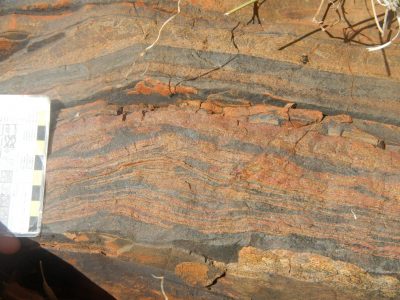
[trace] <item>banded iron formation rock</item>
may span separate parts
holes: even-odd
[[[209,299],[224,297],[241,299],[279,297],[287,299],[300,292],[303,298],[323,299],[378,299],[399,297],[399,236],[400,153],[392,149],[386,149],[380,139],[360,129],[350,116],[324,116],[318,111],[266,105],[252,105],[245,101],[229,103],[214,101],[186,100],[173,105],[158,107],[151,105],[111,105],[101,101],[60,110],[48,164],[46,201],[42,245],[69,260],[97,283],[119,298],[140,297],[160,295],[159,281],[148,276],[163,274],[167,293],[178,298]],[[185,284],[194,287],[190,292],[184,289]],[[100,263],[102,272],[96,272]]]
[[[41,246],[64,259],[118,299],[163,299],[160,276],[165,294],[171,299],[400,299],[400,158],[399,51],[395,44],[381,52],[368,53],[364,47],[381,43],[369,7],[362,1],[345,1],[346,20],[322,32],[311,20],[320,0],[269,0],[259,7],[261,24],[247,24],[253,12],[250,6],[227,18],[222,14],[242,1],[230,0],[182,1],[182,12],[163,30],[159,43],[142,57],[140,53],[155,39],[162,23],[176,11],[176,1],[71,1],[2,0],[0,10],[0,93],[48,94],[54,103],[42,236],[37,240]],[[334,21],[336,17],[331,10],[326,17]]]
[[[0,92],[7,93],[45,94],[68,105],[104,98],[120,102],[145,101],[129,94],[129,90],[147,76],[166,82],[171,81],[172,89],[183,80],[190,80],[184,83],[196,88],[203,99],[216,92],[234,90],[254,102],[272,102],[281,100],[298,103],[304,107],[317,109],[325,113],[346,113],[359,118],[399,125],[400,108],[398,104],[400,69],[399,49],[396,45],[381,51],[369,53],[365,46],[379,44],[389,37],[380,37],[370,7],[362,1],[348,1],[344,4],[345,20],[323,32],[311,20],[321,0],[267,0],[259,7],[261,25],[250,22],[253,11],[250,6],[227,18],[223,13],[241,2],[237,0],[182,0],[180,14],[164,29],[158,44],[142,57],[140,53],[155,40],[162,23],[177,11],[177,1],[51,0],[3,0],[0,10]],[[327,25],[337,20],[335,10],[329,10],[326,20]]]

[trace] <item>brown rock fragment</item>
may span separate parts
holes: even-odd
[[[198,109],[200,109],[202,101],[200,100],[185,100],[177,103],[178,106],[180,107],[193,108],[197,110]]]
[[[206,101],[201,104],[201,108],[207,111],[208,113],[213,114],[222,114],[223,112],[223,107],[220,103],[212,101]]]
[[[168,96],[172,94],[197,94],[197,90],[191,87],[180,86],[176,87],[172,87],[168,84],[151,78],[147,78],[146,80],[138,82],[133,90],[132,90],[127,93],[128,95],[137,94],[148,95],[155,94],[159,94],[163,96]]]
[[[326,133],[330,136],[342,136],[342,134],[344,130],[348,125],[352,123],[352,119],[351,116],[345,115],[337,115],[335,116],[329,116],[325,118],[323,124],[324,122]]]
[[[201,108],[207,111],[208,113],[213,114],[221,114],[223,113],[228,116],[240,116],[244,114],[247,114],[247,108],[251,105],[249,101],[243,100],[228,101],[224,100],[212,99],[207,99],[206,101],[201,104]]]
[[[217,279],[224,275],[225,270],[219,268],[212,264],[201,263],[195,262],[184,262],[177,265],[175,269],[175,274],[184,280],[188,284],[192,286],[201,286],[206,287],[212,285],[215,281]]]
[[[385,148],[385,145],[383,141],[382,141],[378,138],[372,135],[362,131],[355,128],[351,128],[342,132],[342,136],[345,137],[350,138],[361,141],[383,149]]]
[[[315,124],[321,122],[323,118],[323,116],[322,112],[314,110],[302,109],[289,109],[288,113],[290,117],[290,120],[293,126],[297,127],[306,126],[311,124]]]
[[[228,265],[227,276],[246,276],[254,278],[263,278],[266,273],[288,277],[298,280],[310,282],[323,282],[336,288],[343,288],[352,290],[355,295],[362,295],[364,291],[373,291],[378,292],[387,297],[392,297],[396,295],[400,285],[399,280],[392,276],[375,276],[371,275],[363,269],[355,265],[336,260],[323,256],[311,253],[299,253],[287,250],[280,249],[270,250],[266,251],[252,247],[244,247],[239,253],[239,259],[237,264],[235,263]]]
[[[332,136],[340,136],[360,141],[374,146],[380,148],[385,149],[385,144],[383,140],[378,137],[358,128],[354,125],[351,117],[347,115],[338,115],[336,116],[330,116],[325,118],[324,123],[325,130],[327,135]]]

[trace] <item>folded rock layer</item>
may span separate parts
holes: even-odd
[[[400,153],[380,146],[372,135],[357,129],[349,116],[323,116],[321,112],[287,107],[191,100],[168,106],[130,105],[122,107],[100,101],[59,111],[47,168],[47,182],[42,244],[47,248],[57,249],[67,257],[77,252],[107,255],[107,260],[124,261],[160,269],[173,283],[187,284],[215,295],[220,293],[234,297],[249,297],[263,287],[260,295],[269,295],[275,281],[302,282],[311,286],[304,288],[311,294],[323,287],[328,299],[336,292],[356,297],[387,298],[399,296],[399,245]],[[81,260],[77,265],[104,286],[104,276],[93,273],[91,263]],[[347,136],[329,130],[330,126],[346,128]],[[247,286],[240,285],[242,276]],[[119,290],[119,297],[128,296]]]

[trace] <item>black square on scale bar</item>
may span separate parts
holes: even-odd
[[[38,126],[37,131],[37,140],[44,141],[46,136],[46,126]]]
[[[43,156],[39,155],[35,155],[34,171],[35,170],[43,170]]]

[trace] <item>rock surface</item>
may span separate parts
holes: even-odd
[[[38,240],[43,247],[63,258],[115,297],[122,299],[163,299],[162,286],[170,299],[399,299],[400,261],[400,158],[399,49],[396,44],[382,51],[370,53],[364,47],[381,43],[369,6],[362,1],[345,1],[345,19],[323,32],[312,20],[320,0],[267,0],[259,8],[260,24],[250,24],[253,11],[250,6],[227,18],[223,14],[243,1],[236,0],[182,0],[181,13],[165,27],[156,46],[140,55],[156,38],[161,24],[177,10],[177,1],[51,0],[2,0],[0,10],[0,94],[47,94],[54,102],[42,237]],[[334,10],[329,10],[325,24],[333,24],[337,18]]]
[[[211,103],[192,100],[169,106],[129,105],[122,107],[100,101],[59,111],[47,168],[46,204],[41,244],[60,253],[101,286],[120,298],[129,298],[133,291],[119,288],[132,285],[138,296],[158,292],[159,280],[149,278],[151,286],[137,281],[138,277],[164,274],[167,293],[178,297],[186,284],[192,287],[193,298],[227,297],[245,299],[257,295],[262,299],[276,294],[284,299],[303,284],[302,291],[307,295],[323,294],[325,299],[334,299],[338,295],[352,299],[378,299],[399,297],[400,246],[399,241],[400,153],[380,148],[368,139],[360,139],[362,132],[345,116],[320,118],[318,111],[262,105]],[[326,126],[335,121],[346,125],[348,136],[327,134]],[[301,116],[302,123],[292,123],[291,116]],[[96,272],[96,263],[103,265],[104,273]],[[118,262],[131,263],[117,267]],[[137,270],[125,270],[129,265]],[[359,131],[352,136],[352,129]]]
[[[399,49],[394,45],[386,50],[369,53],[365,46],[381,43],[369,7],[362,1],[347,1],[344,6],[348,24],[344,21],[322,32],[312,19],[320,0],[305,1],[301,0],[267,1],[259,8],[261,24],[247,24],[252,15],[252,7],[247,8],[229,17],[224,17],[223,13],[239,4],[238,0],[182,1],[182,11],[163,31],[158,44],[141,57],[144,49],[156,39],[161,24],[177,10],[177,2],[168,0],[157,1],[67,0],[3,0],[0,9],[0,93],[45,94],[68,105],[100,98],[121,102],[144,101],[131,92],[137,84],[147,76],[151,76],[173,86],[163,93],[181,93],[174,87],[183,80],[197,96],[204,100],[211,95],[228,93],[256,102],[295,102],[307,108],[316,108],[325,113],[346,113],[358,118],[399,125],[400,106],[398,101],[400,70]],[[336,13],[331,9],[327,16],[326,25],[336,21]],[[170,102],[174,99],[152,98],[145,101]]]

